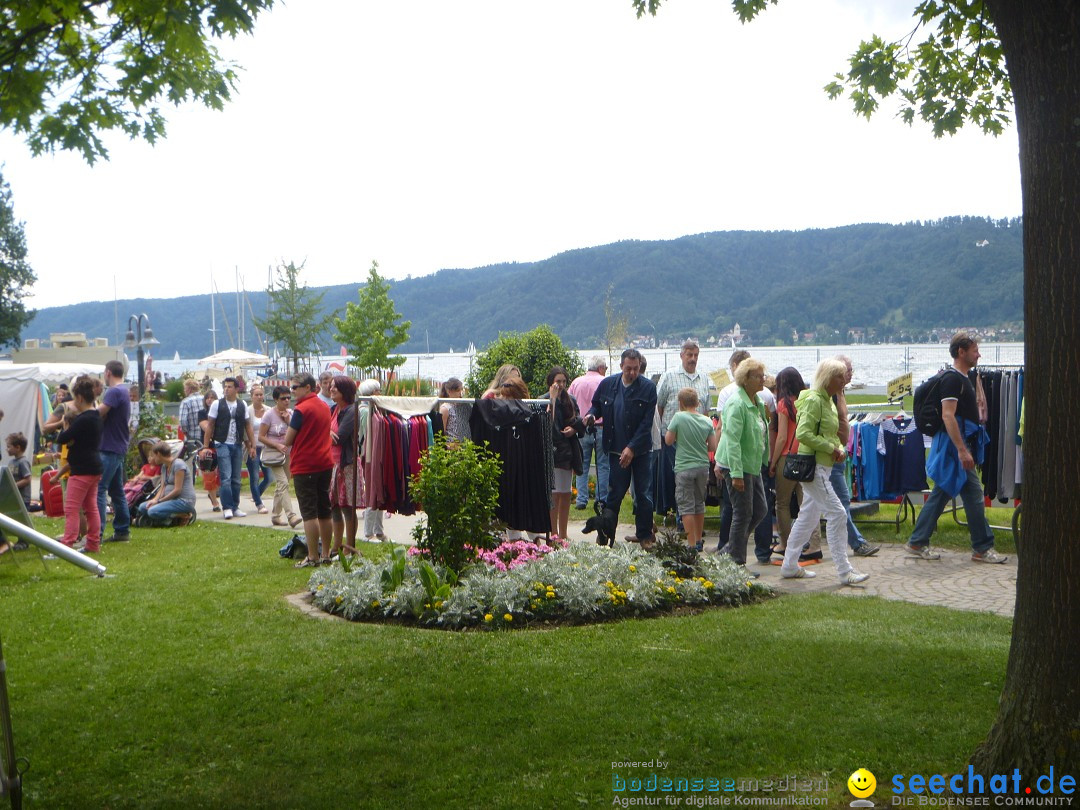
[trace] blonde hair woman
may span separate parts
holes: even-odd
[[[799,455],[815,455],[815,474],[813,479],[803,484],[804,498],[803,506],[790,532],[781,572],[783,578],[807,578],[815,576],[814,572],[798,567],[799,553],[823,514],[826,521],[826,538],[841,584],[856,585],[868,579],[869,575],[855,570],[847,558],[847,514],[830,481],[833,464],[846,459],[846,450],[838,438],[839,418],[832,397],[841,392],[846,384],[847,369],[843,362],[834,358],[821,360],[816,370],[813,387],[800,393],[796,403],[797,423],[795,436],[799,443]]]

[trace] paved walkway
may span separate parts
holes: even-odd
[[[812,579],[788,580],[781,578],[779,566],[750,563],[749,568],[782,592],[829,591],[845,597],[877,596],[887,599],[1013,616],[1016,584],[1016,557],[1012,554],[1004,565],[971,562],[969,552],[938,549],[943,557],[937,561],[924,561],[906,554],[901,544],[885,544],[876,557],[852,559],[856,569],[871,574],[870,578],[860,586],[841,586],[826,547],[824,562],[808,567],[817,575]],[[247,512],[247,517],[225,521],[220,514],[212,512],[206,494],[199,490],[198,517],[201,522],[228,525],[262,526],[292,533],[287,527],[273,527],[269,515],[257,515],[246,486],[241,501],[241,509]],[[412,528],[422,516],[386,515],[383,529],[391,541],[401,544],[412,544]],[[582,534],[583,522],[570,522],[569,539],[593,542],[596,535]],[[616,536],[620,538],[634,533],[633,525],[620,525]],[[715,531],[711,539],[711,548],[716,544]],[[266,500],[268,509],[273,501]]]

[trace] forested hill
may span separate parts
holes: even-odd
[[[505,330],[525,331],[540,323],[549,323],[567,344],[590,347],[600,345],[605,328],[604,296],[610,285],[614,303],[630,317],[630,333],[672,337],[720,335],[738,322],[755,343],[790,342],[792,332],[845,335],[850,328],[871,329],[878,339],[916,337],[933,327],[956,325],[988,326],[1022,321],[1022,247],[1020,221],[956,217],[940,221],[899,225],[863,224],[822,230],[762,232],[739,231],[702,234],[666,241],[629,241],[571,251],[534,263],[511,263],[472,269],[447,269],[428,276],[391,282],[391,294],[399,311],[412,322],[412,338],[403,351],[424,351],[427,332],[432,351],[462,350],[471,342],[481,347]],[[211,298],[206,295],[167,299],[129,299],[118,302],[121,337],[129,314],[147,312],[160,345],[157,357],[200,356],[211,353]],[[46,338],[50,332],[75,331],[115,339],[113,300],[42,309],[22,336]],[[238,343],[235,296],[225,293],[217,311],[218,349]],[[323,288],[327,309],[343,310],[346,301],[356,301],[360,275],[357,282]],[[259,316],[265,312],[265,292],[247,292],[250,309]],[[255,330],[248,315],[246,348],[256,350]],[[337,345],[329,336],[321,348],[324,353],[336,353]]]

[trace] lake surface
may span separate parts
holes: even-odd
[[[753,356],[765,363],[768,374],[774,374],[786,366],[795,366],[809,383],[817,363],[822,359],[842,353],[853,359],[854,382],[874,387],[883,386],[896,377],[911,371],[915,385],[951,361],[947,344],[859,344],[844,346],[775,347],[747,347]],[[406,361],[398,373],[403,377],[420,377],[440,382],[452,376],[464,379],[472,368],[474,357],[465,353],[436,353],[432,354],[405,354]],[[1017,366],[1024,364],[1024,343],[984,343],[980,345],[982,366],[1004,365]],[[679,349],[642,349],[647,362],[647,373],[653,374],[680,367]],[[732,349],[706,348],[701,349],[698,368],[707,373],[726,368]],[[174,376],[188,370],[200,370],[195,359],[175,361],[154,358],[154,368]],[[604,350],[576,350],[585,365],[593,355],[607,356]],[[321,357],[322,367],[333,362],[341,363],[345,359],[337,356]],[[618,354],[613,365],[618,366]]]

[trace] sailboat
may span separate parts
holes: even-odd
[[[430,343],[428,330],[425,330],[426,346],[426,353],[422,356],[426,359],[431,359],[435,356],[430,352]]]

